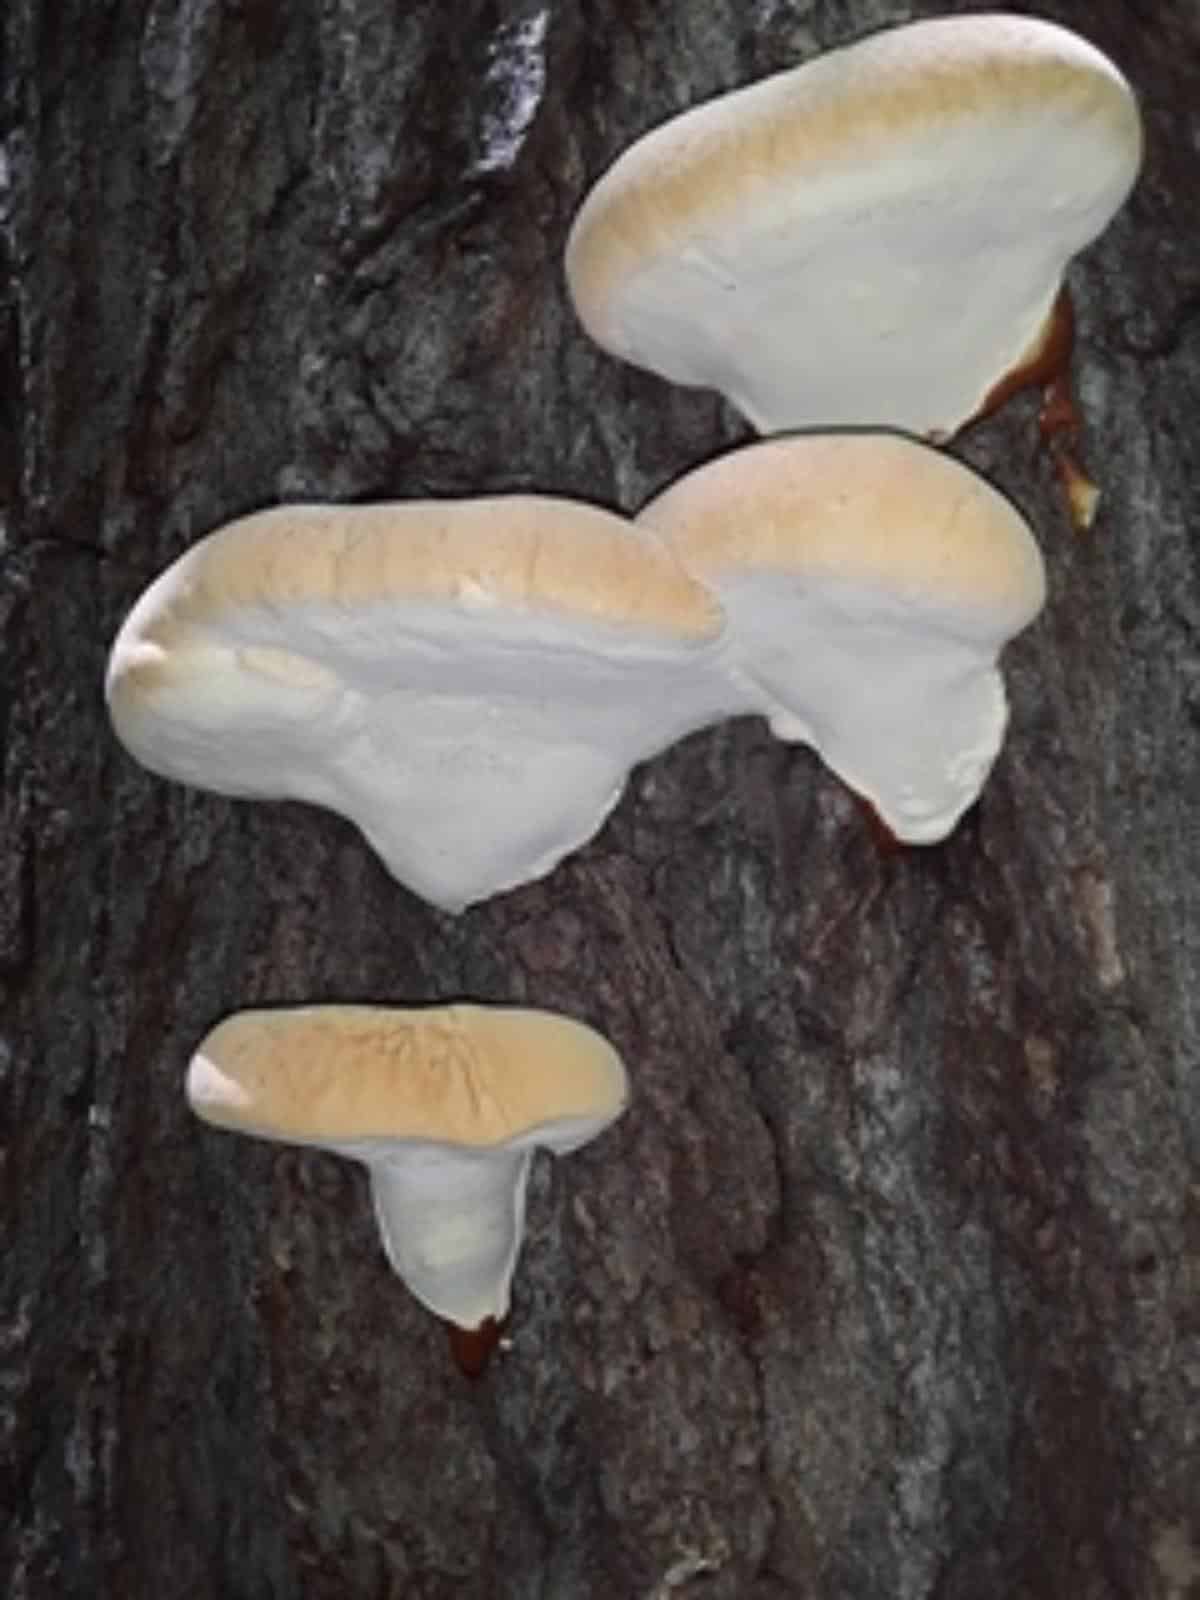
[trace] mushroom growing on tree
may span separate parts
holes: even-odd
[[[186,1095],[192,1111],[217,1127],[276,1141],[322,1148],[366,1165],[384,1249],[393,1269],[422,1304],[461,1333],[452,1340],[461,1365],[479,1371],[509,1310],[511,1284],[524,1229],[526,1187],[535,1148],[566,1155],[595,1137],[622,1113],[628,1100],[627,1078],[620,1057],[600,1033],[552,1012],[460,1005],[419,1010],[339,1005],[239,1012],[222,1021],[202,1041],[187,1070]]]
[[[297,799],[335,809],[355,822],[395,877],[438,906],[453,910],[543,874],[597,831],[620,795],[630,767],[705,721],[709,710],[679,688],[721,633],[720,609],[651,534],[618,515],[567,499],[518,496],[363,506],[285,506],[242,518],[200,541],[154,582],[127,617],[111,652],[106,689],[113,727],[130,754],[161,775],[234,796]]]
[[[1051,23],[1016,15],[983,14],[925,21],[887,30],[684,112],[642,137],[616,160],[586,197],[567,240],[566,273],[573,301],[586,330],[606,351],[678,382],[718,389],[764,434],[805,426],[878,425],[943,440],[984,408],[1003,382],[1027,370],[1033,379],[1052,336],[1055,306],[1067,262],[1102,231],[1128,194],[1141,162],[1141,127],[1134,96],[1113,63],[1083,39]]]
[[[948,454],[899,433],[851,431],[779,437],[730,452],[679,479],[643,509],[637,520],[666,539],[687,569],[715,590],[728,621],[721,662],[729,684],[727,711],[763,711],[777,736],[810,744],[837,775],[870,803],[896,839],[927,844],[946,836],[976,798],[1000,749],[1007,720],[1007,701],[996,658],[1003,645],[1038,614],[1045,597],[1044,565],[1032,534],[1017,509],[977,474]]]

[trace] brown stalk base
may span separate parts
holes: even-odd
[[[484,1375],[492,1353],[501,1340],[504,1323],[488,1316],[478,1328],[466,1329],[443,1319],[453,1359],[463,1375],[476,1381]]]
[[[1068,375],[1064,372],[1054,377],[1043,389],[1043,403],[1038,416],[1039,432],[1049,451],[1064,491],[1072,524],[1077,532],[1085,532],[1093,524],[1100,497],[1100,490],[1083,468],[1076,453],[1082,421]]]
[[[905,851],[908,847],[890,828],[870,801],[861,795],[855,794],[855,799],[867,823],[869,833],[880,855],[886,859],[897,857]]]
[[[1070,369],[1075,337],[1075,318],[1069,290],[1065,285],[1058,295],[1043,334],[1032,355],[994,385],[971,421],[978,420],[995,412],[1015,394],[1034,385],[1042,389],[1043,402],[1038,419],[1039,433],[1050,454],[1066,497],[1071,523],[1078,533],[1087,530],[1093,522],[1101,492],[1083,468],[1076,453],[1083,421],[1071,386]]]

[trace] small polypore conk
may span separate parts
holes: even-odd
[[[986,14],[924,21],[882,32],[685,112],[647,134],[623,153],[592,188],[574,221],[566,251],[567,284],[584,327],[609,352],[680,383],[717,388],[764,434],[807,426],[881,425],[944,440],[975,415],[1007,375],[1025,366],[1043,343],[1067,262],[1101,232],[1127,196],[1141,163],[1141,125],[1134,96],[1113,63],[1074,33],[1031,17]]]
[[[780,437],[731,452],[687,474],[644,507],[636,520],[665,538],[684,566],[716,593],[728,622],[721,663],[728,685],[726,711],[764,713],[778,737],[809,743],[843,781],[867,800],[897,839],[924,844],[944,838],[979,794],[1001,745],[1009,712],[996,657],[1005,643],[1037,616],[1045,597],[1044,563],[1020,512],[977,474],[947,454],[899,433],[861,431]]]
[[[158,774],[238,797],[303,800],[338,811],[355,822],[394,876],[434,904],[452,910],[542,875],[599,829],[621,792],[630,768],[705,721],[707,709],[679,689],[722,632],[717,604],[648,533],[617,514],[561,498],[518,496],[360,506],[285,506],[239,519],[198,542],[151,585],[127,617],[111,652],[106,691],[114,730],[132,755]]]
[[[270,1140],[319,1147],[367,1166],[378,1225],[389,1263],[422,1305],[464,1330],[502,1322],[509,1309],[511,1284],[523,1234],[527,1183],[535,1148],[566,1155],[600,1134],[626,1107],[629,1086],[620,1057],[599,1033],[566,1017],[530,1010],[457,1005],[423,1010],[331,1005],[235,1013],[206,1035],[189,1065],[185,1090],[191,1110],[210,1124]]]

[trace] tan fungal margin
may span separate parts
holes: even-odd
[[[529,1134],[544,1124],[562,1118],[612,1117],[624,1098],[624,1074],[617,1054],[593,1029],[551,1013],[464,1005],[406,1012],[372,1006],[332,1006],[243,1012],[225,1020],[208,1035],[189,1079],[189,1102],[205,1121],[233,1130],[297,1142],[397,1138],[487,1147]]]
[[[1022,626],[1041,603],[1045,583],[1037,550],[1015,508],[977,474],[936,449],[898,433],[847,431],[839,433],[786,435],[733,452],[678,480],[641,514],[645,524],[662,532],[687,568],[703,578],[735,569],[770,569],[883,588],[910,599],[916,609],[960,605],[965,613],[982,611]]]
[[[709,233],[760,216],[768,227],[780,179],[797,191],[857,185],[875,160],[894,165],[898,145],[950,154],[962,129],[999,119],[1017,129],[1023,114],[1053,100],[1065,116],[1093,124],[1098,136],[1108,129],[1113,147],[1140,146],[1139,114],[1122,78],[1100,53],[1066,30],[1033,18],[984,14],[889,29],[687,110],[631,145],[604,175],[600,201],[582,208],[568,245],[567,270],[576,304],[593,334],[604,328],[621,286],[659,257],[678,254],[697,225]]]
[[[410,501],[364,506],[286,505],[239,518],[199,542],[176,564],[177,580],[141,644],[165,644],[174,632],[221,623],[240,609],[293,607],[313,603],[348,609],[408,601],[507,607],[566,615],[597,624],[618,624],[701,641],[719,631],[721,617],[713,599],[651,538],[608,511],[550,496],[517,495],[454,501]]]

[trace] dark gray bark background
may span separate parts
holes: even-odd
[[[1047,612],[1008,654],[1013,731],[981,805],[944,847],[881,856],[851,799],[813,758],[745,720],[696,736],[640,771],[605,831],[546,880],[451,919],[399,889],[347,823],[301,806],[236,804],[157,781],[125,759],[108,733],[100,686],[112,634],[144,583],[211,526],[280,498],[365,499],[537,488],[627,508],[745,431],[717,401],[619,366],[588,345],[564,301],[561,247],[579,197],[617,151],[668,113],[885,23],[970,7],[881,0],[295,0],[8,0],[1,15],[0,232],[10,274],[0,304],[4,824],[1,889],[0,1590],[12,1600],[160,1596],[783,1600],[1187,1600],[1200,1592],[1200,581],[1192,502],[1200,476],[1200,15],[1190,0],[1023,6],[1074,25],[1113,55],[1141,93],[1149,133],[1146,176],[1110,234],[1071,271],[1082,335],[1076,374],[1104,507],[1091,537],[1072,534],[1024,399],[960,445],[1035,522],[1052,576]],[[637,1102],[603,1142],[536,1175],[508,1350],[476,1386],[452,1368],[441,1331],[386,1270],[356,1168],[207,1131],[186,1113],[180,1086],[189,1051],[218,1016],[253,1003],[344,998],[414,1004],[462,996],[558,1008],[601,1027],[627,1057]]]

